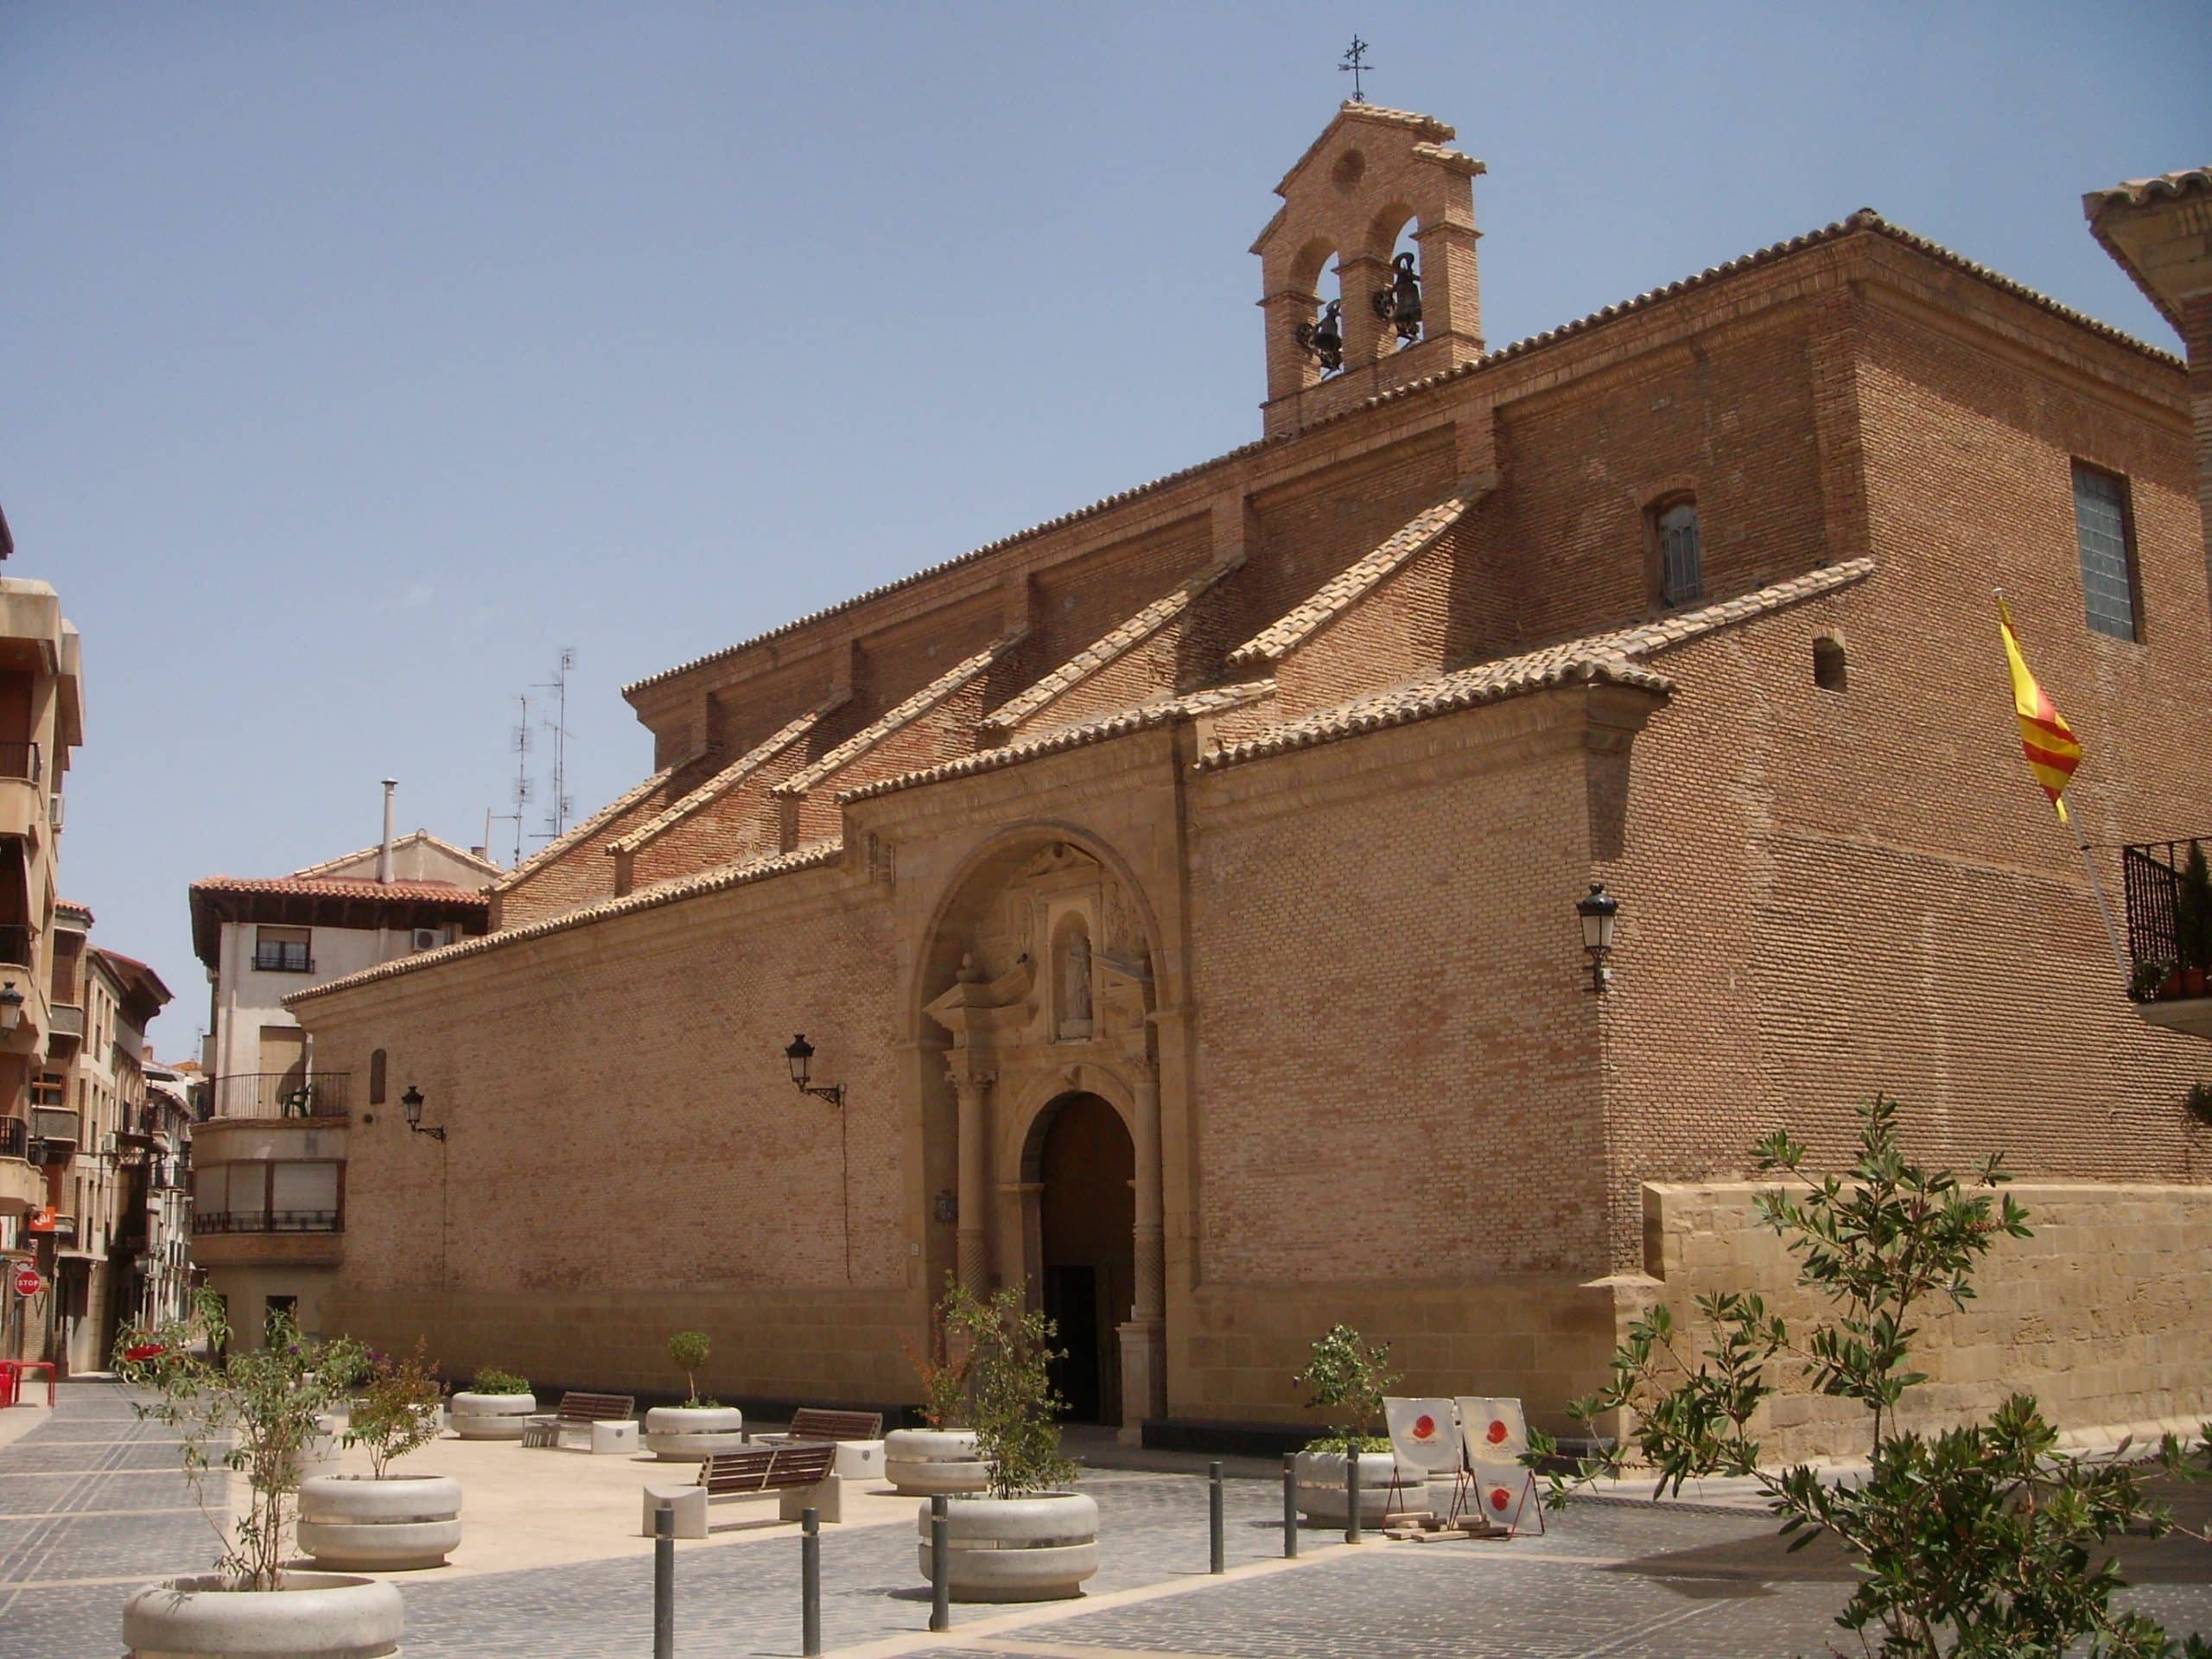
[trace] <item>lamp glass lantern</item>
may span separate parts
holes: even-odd
[[[1618,925],[1618,899],[1606,893],[1602,883],[1592,883],[1588,895],[1577,901],[1576,907],[1581,924],[1585,950],[1599,956],[1612,950]]]
[[[816,1051],[803,1033],[798,1033],[785,1052],[792,1080],[796,1087],[803,1090],[808,1089],[810,1075],[810,1063]]]
[[[26,998],[12,980],[0,986],[0,1032],[13,1032],[19,1027]]]
[[[419,1089],[410,1084],[402,1096],[401,1102],[406,1122],[410,1128],[419,1128],[424,1104],[424,1097]]]

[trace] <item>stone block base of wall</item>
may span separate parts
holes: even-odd
[[[1961,1312],[1942,1304],[1927,1306],[1912,1363],[1930,1380],[1907,1394],[1900,1421],[1905,1428],[1933,1432],[1986,1414],[2010,1392],[2030,1391],[2069,1440],[2091,1443],[2212,1418],[2212,1185],[2019,1183],[2006,1189],[2026,1210],[2033,1237],[1999,1239],[1974,1281],[1975,1296]],[[1622,1285],[1621,1327],[1645,1306],[1664,1300],[1681,1320],[1700,1293],[1754,1289],[1794,1325],[1824,1306],[1795,1284],[1794,1260],[1755,1211],[1761,1183],[1647,1184],[1644,1190],[1647,1275]],[[1865,1457],[1868,1430],[1864,1412],[1845,1402],[1800,1393],[1770,1400],[1755,1427],[1764,1449],[1777,1460]],[[1702,1329],[1692,1328],[1691,1343],[1702,1347]]]

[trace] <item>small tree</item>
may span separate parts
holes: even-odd
[[[419,1337],[413,1353],[402,1358],[386,1353],[373,1356],[366,1380],[351,1413],[343,1443],[368,1448],[373,1478],[385,1479],[389,1464],[432,1441],[440,1433],[436,1410],[442,1392],[434,1363],[427,1358],[424,1340]]]
[[[1897,1141],[1896,1103],[1879,1097],[1860,1109],[1859,1157],[1850,1172],[1761,1194],[1760,1215],[1799,1259],[1797,1281],[1827,1300],[1831,1312],[1801,1333],[1747,1292],[1707,1294],[1695,1305],[1713,1333],[1694,1365],[1679,1350],[1674,1318],[1663,1305],[1635,1322],[1613,1357],[1610,1385],[1568,1409],[1579,1422],[1618,1410],[1633,1424],[1627,1437],[1551,1481],[1554,1508],[1589,1479],[1622,1473],[1630,1446],[1659,1473],[1655,1497],[1706,1474],[1755,1478],[1796,1548],[1825,1531],[1855,1557],[1857,1586],[1837,1622],[1885,1659],[1937,1659],[1937,1656],[2056,1656],[2088,1637],[2087,1654],[2136,1659],[2172,1651],[2153,1620],[2110,1607],[2122,1580],[2109,1557],[2092,1567],[2090,1549],[2130,1529],[2159,1535],[2172,1526],[2166,1510],[2146,1498],[2123,1447],[2109,1458],[2069,1457],[2031,1395],[2015,1393],[1986,1421],[1927,1437],[1897,1428],[1900,1401],[1925,1376],[1907,1367],[1926,1305],[1969,1301],[1973,1275],[1999,1236],[2028,1236],[2024,1210],[1996,1190],[2011,1178],[1993,1156],[1968,1181],[1908,1162]],[[1854,1402],[1867,1413],[1872,1467],[1859,1481],[1832,1485],[1808,1465],[1768,1470],[1749,1422],[1784,1370],[1796,1370],[1815,1393]],[[1807,1149],[1779,1132],[1754,1149],[1760,1172],[1797,1175]],[[2198,1478],[2212,1440],[2189,1450],[2168,1434],[2154,1456],[2157,1467],[2179,1477]],[[1531,1466],[1557,1453],[1551,1437],[1531,1433]],[[2212,1649],[2191,1636],[2185,1652],[2203,1659]]]
[[[963,1343],[957,1348],[947,1339],[951,1310],[957,1299],[964,1294],[951,1274],[947,1274],[947,1289],[931,1312],[927,1352],[918,1352],[910,1343],[901,1343],[907,1359],[916,1373],[924,1394],[919,1413],[931,1428],[945,1428],[963,1424],[968,1403],[968,1385],[974,1349]]]
[[[705,1366],[710,1350],[710,1341],[707,1334],[697,1330],[675,1332],[669,1339],[668,1351],[674,1365],[686,1374],[688,1389],[687,1406],[696,1408],[702,1404],[696,1387],[696,1372]]]
[[[2183,865],[2175,894],[2176,940],[2183,966],[2212,973],[2212,874],[2202,841],[2192,841]]]
[[[1387,1370],[1390,1344],[1368,1345],[1353,1328],[1338,1322],[1311,1344],[1309,1363],[1291,1380],[1306,1389],[1308,1407],[1338,1414],[1326,1434],[1308,1442],[1307,1451],[1354,1452],[1388,1450],[1389,1442],[1380,1432],[1384,1418],[1384,1395],[1400,1379]]]
[[[1056,1419],[1066,1405],[1050,1381],[1049,1364],[1064,1355],[1049,1345],[1057,1333],[1054,1322],[1041,1312],[1025,1308],[1023,1284],[1017,1281],[982,1300],[957,1284],[949,1290],[944,1304],[950,1339],[967,1344],[970,1420],[976,1433],[978,1455],[990,1465],[989,1490],[994,1497],[1008,1498],[1046,1490],[1074,1478],[1077,1467],[1059,1452],[1060,1432]]]
[[[137,1415],[176,1430],[183,1469],[202,1512],[221,1541],[215,1565],[232,1589],[267,1591],[278,1588],[292,1519],[293,1497],[322,1414],[347,1395],[365,1366],[365,1350],[348,1338],[305,1344],[289,1313],[270,1313],[264,1347],[227,1352],[231,1333],[219,1298],[204,1290],[195,1296],[192,1315],[149,1329],[132,1324],[118,1340],[118,1375],[128,1384],[153,1389],[154,1400],[132,1402]],[[208,1506],[204,1478],[217,1466],[245,1477],[249,1506],[229,1533]]]

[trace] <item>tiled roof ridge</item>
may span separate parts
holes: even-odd
[[[920,785],[997,769],[1048,754],[1165,725],[1182,718],[1234,708],[1274,695],[1275,682],[1271,678],[1171,696],[1091,720],[1058,728],[1019,742],[977,751],[930,766],[840,791],[836,799],[842,804],[861,801]]]
[[[625,696],[666,682],[1034,538],[1153,494],[1219,467],[1287,444],[1382,406],[1402,402],[1657,304],[1857,232],[1878,234],[2164,366],[2184,366],[2177,357],[1886,219],[1874,208],[1862,207],[1840,220],[1763,247],[1500,347],[1474,360],[1388,389],[1287,433],[1252,442],[1111,494],[893,580],[625,686]]]
[[[664,784],[679,771],[698,760],[706,751],[701,747],[645,778],[559,837],[549,842],[490,886],[488,892],[502,894],[556,857],[593,837],[612,819]]]
[[[422,828],[394,838],[393,848],[424,841],[466,863],[473,864],[494,875],[501,873],[497,862],[461,848]],[[380,842],[290,872],[296,877],[311,877],[348,862],[380,853]]]
[[[1307,599],[1230,652],[1226,659],[1231,665],[1248,666],[1277,660],[1326,625],[1395,571],[1431,546],[1461,518],[1477,495],[1470,490],[1424,510],[1366,554],[1325,582]]]
[[[607,854],[634,853],[715,800],[719,798],[808,731],[842,697],[842,694],[793,720],[661,812],[607,846]]]
[[[2083,199],[2086,213],[2093,219],[2102,209],[2118,205],[2143,206],[2158,198],[2173,199],[2199,191],[2212,193],[2212,163],[2171,171],[2147,177],[2124,181],[2118,184],[2087,193]]]
[[[842,854],[842,842],[833,839],[761,858],[679,876],[520,925],[460,940],[442,947],[383,963],[291,994],[282,1000],[287,1007],[316,997],[625,915],[745,885],[793,871],[833,862]]]
[[[1006,635],[954,666],[805,768],[775,786],[771,792],[780,797],[799,797],[898,730],[918,718],[984,671],[1021,636],[1018,631]]]
[[[1660,621],[1592,634],[1481,663],[1356,698],[1212,752],[1198,760],[1198,769],[1211,770],[1404,724],[1561,684],[1605,682],[1662,692],[1672,690],[1674,681],[1639,659],[1734,624],[1773,613],[1859,582],[1872,573],[1876,562],[1864,556],[1802,575]]]
[[[294,877],[257,878],[216,875],[196,879],[189,885],[192,892],[317,895],[354,898],[388,898],[475,906],[489,905],[486,892],[434,880],[397,880],[385,884],[370,878]]]
[[[1245,561],[1242,550],[1184,580],[1173,590],[1143,607],[1069,659],[984,716],[978,726],[991,730],[1009,728],[1144,642],[1186,609],[1198,596]]]

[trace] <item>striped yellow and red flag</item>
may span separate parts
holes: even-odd
[[[2009,667],[2015,709],[2028,766],[2050,800],[2062,823],[2070,823],[2063,796],[2082,758],[2082,747],[2028,668],[2002,595],[1998,600],[2002,638]]]

